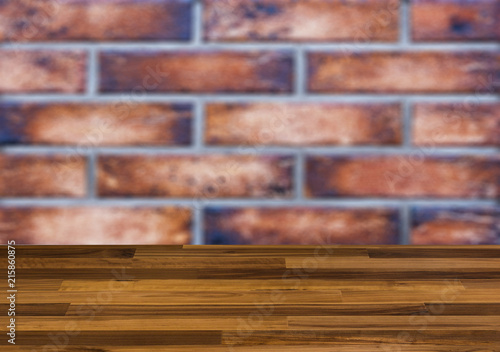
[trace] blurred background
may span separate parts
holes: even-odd
[[[0,240],[15,240],[19,244],[433,244],[500,244],[500,96],[500,0],[300,0],[1,0],[0,5]]]

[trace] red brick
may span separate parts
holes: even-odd
[[[171,104],[155,104],[125,103],[118,102],[105,104],[85,103],[9,104],[0,105],[0,125],[4,131],[0,136],[0,144],[21,144],[78,145],[86,146],[147,145],[184,145],[190,143],[191,131],[191,109],[189,105]]]
[[[120,40],[189,39],[190,33],[191,6],[189,1],[182,0],[178,1],[172,0],[163,1],[149,0],[95,0],[61,1],[5,0],[0,3],[0,40],[23,41],[95,40]]]
[[[325,92],[340,93],[344,92],[371,93],[442,93],[491,92],[500,90],[499,86],[494,86],[494,80],[500,69],[500,54],[492,52],[432,52],[375,52],[339,53],[316,52],[309,54],[308,70],[309,74],[308,89],[312,92]]]
[[[292,88],[292,52],[260,51],[243,52],[237,51],[178,51],[174,52],[107,52],[101,53],[101,92],[135,91],[140,92],[213,93],[264,92],[290,92]]]
[[[500,2],[497,0],[476,0],[472,1],[450,0],[412,0],[411,7],[412,39],[418,41],[474,40],[500,40]]]
[[[401,140],[401,121],[400,106],[396,104],[350,104],[298,103],[252,103],[250,104],[209,104],[206,109],[207,115],[205,138],[208,144],[231,145],[243,145],[247,144],[258,145],[342,145],[377,144],[399,144]]]
[[[63,156],[15,155],[5,155],[0,155],[0,197],[81,197],[85,195],[86,191],[86,160],[82,157],[73,155]]]
[[[374,41],[396,41],[398,37],[399,8],[399,1],[391,0],[377,0],[368,2],[360,0],[352,0],[347,2],[338,0],[265,0],[257,2],[253,0],[204,0],[204,19],[205,39],[212,41],[271,41],[275,40],[292,41],[353,41],[357,42]]]
[[[231,155],[208,155],[194,156],[190,155],[162,156],[158,155],[154,156],[139,155],[129,156],[109,156],[99,158],[99,194],[104,197],[123,196],[130,197],[137,196],[160,197],[198,197],[202,199],[234,197],[285,197],[290,195],[292,183],[291,177],[292,159],[288,157],[272,156]]]
[[[22,93],[41,92],[78,93],[83,91],[85,87],[86,54],[82,51],[24,50],[0,49],[0,93]]]
[[[422,104],[415,105],[413,115],[413,144],[418,145],[494,146],[500,146],[500,104]]]
[[[438,209],[434,208],[429,209],[423,208],[415,208],[412,213],[413,223],[411,237],[411,243],[417,245],[463,245],[486,244],[500,244],[500,208],[482,208],[446,209],[442,208]]]
[[[242,244],[275,245],[289,244],[304,245],[327,244],[396,244],[398,237],[398,216],[397,211],[390,209],[351,209],[317,208],[210,208],[205,211],[206,244]]]
[[[190,244],[190,231],[191,213],[189,209],[166,207],[146,208],[146,207],[126,208],[98,207],[30,208],[16,208],[0,209],[0,237],[5,244],[7,240],[15,240],[17,244],[58,245],[143,244]]]
[[[374,155],[356,156],[310,157],[307,162],[307,193],[309,197],[342,197],[346,196],[359,197],[367,196],[394,197],[495,198],[500,195],[500,158],[494,157],[476,157],[470,156],[444,157],[424,157],[425,150],[413,154],[380,156]]]

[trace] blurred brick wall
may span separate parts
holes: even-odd
[[[0,239],[41,244],[204,243],[209,244],[487,244],[500,243],[500,208],[496,202],[500,193],[500,50],[500,0],[413,0],[406,2],[391,0],[202,0],[0,0],[0,147]]]

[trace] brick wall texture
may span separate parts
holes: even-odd
[[[500,0],[25,0],[0,0],[0,240],[29,244],[412,244],[422,245],[500,244]]]

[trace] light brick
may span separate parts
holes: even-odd
[[[472,1],[450,0],[445,1],[441,0],[412,0],[411,8],[412,38],[417,41],[434,41],[473,40],[478,41],[485,40],[500,40],[500,2],[497,0],[476,0]]]
[[[166,0],[161,1],[151,0],[82,0],[76,1],[34,0],[5,0],[0,2],[0,41],[52,41],[75,40],[185,40],[190,38],[191,14],[191,8],[190,1],[180,0]]]
[[[353,156],[324,156],[310,157],[307,162],[307,193],[309,197],[416,197],[445,198],[485,198],[494,199],[500,195],[500,185],[498,181],[500,174],[500,158],[494,157],[475,157],[471,156],[451,157],[424,157],[424,152],[417,152],[413,154],[383,156],[377,155]]]
[[[9,155],[5,154],[0,156],[0,197],[83,197],[86,192],[86,160],[82,157],[74,155],[61,156],[23,155]]]
[[[98,177],[99,195],[106,197],[191,197],[204,200],[215,198],[240,197],[257,198],[284,197],[290,196],[292,184],[291,170],[292,166],[292,159],[288,157],[274,156],[226,155],[206,155],[194,156],[190,155],[150,156],[143,155],[125,156],[110,156],[100,156]]]
[[[0,93],[35,93],[39,92],[46,93],[54,92],[61,93],[80,93],[85,89],[86,81],[85,75],[87,56],[83,51],[25,50],[0,49]]]
[[[499,86],[494,84],[494,80],[500,69],[500,54],[492,52],[429,52],[373,52],[337,53],[319,52],[310,53],[308,57],[308,88],[309,92],[326,93],[444,93],[489,92],[499,91]]]
[[[7,104],[0,105],[0,125],[2,129],[0,136],[0,144],[37,144],[60,145],[96,146],[143,145],[185,145],[190,143],[191,137],[191,106],[184,104],[147,104],[120,102],[105,104],[83,103]]]
[[[356,42],[377,41],[396,41],[398,37],[399,7],[399,1],[393,0],[377,0],[368,2],[360,0],[352,0],[347,2],[338,0],[266,0],[262,1],[246,0],[204,0],[204,19],[205,39],[212,41],[272,41],[276,40],[324,42],[329,41],[352,41]]]
[[[459,103],[455,104],[426,104],[422,103],[416,105],[413,110],[413,143],[416,145],[423,145],[430,146],[434,145],[445,146],[500,146],[500,104],[463,104]]]
[[[101,92],[131,91],[136,92],[206,93],[283,93],[292,91],[292,57],[291,52],[263,51],[253,51],[249,52],[235,51],[175,51],[169,52],[101,52]]]
[[[137,207],[133,208],[95,207],[37,208],[27,207],[29,208],[0,208],[0,237],[4,244],[8,240],[15,240],[17,244],[58,245],[94,245],[143,244],[190,244],[190,231],[191,213],[189,209],[169,207],[159,207],[155,208]]]
[[[227,145],[288,145],[292,146],[311,145],[344,145],[397,144],[401,143],[401,113],[399,104],[329,104],[307,103],[267,103],[233,104],[214,103],[207,106],[207,116],[205,138],[208,144]]]
[[[396,211],[392,209],[353,209],[319,208],[210,208],[205,211],[205,235],[207,244],[242,244],[265,245],[278,245],[293,244],[297,245],[344,244],[395,244],[398,240],[398,223],[399,219]]]
[[[488,244],[500,244],[500,208],[422,208],[413,208],[412,215],[413,222],[411,236],[411,243],[417,245],[465,245]]]

